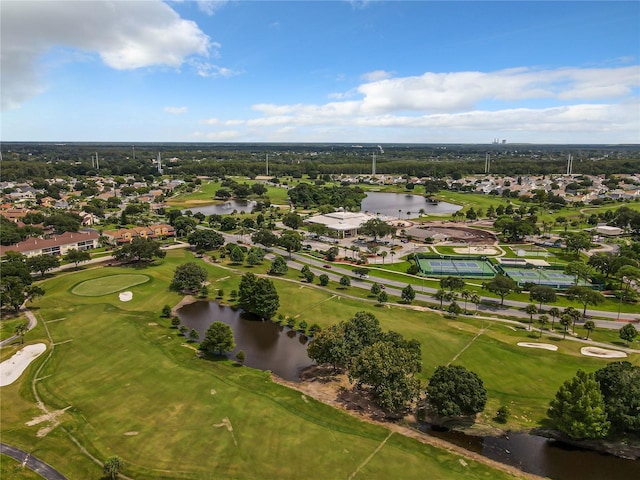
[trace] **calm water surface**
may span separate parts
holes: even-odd
[[[313,364],[312,360],[307,356],[307,337],[288,328],[280,326],[270,321],[263,321],[258,317],[245,312],[220,305],[216,302],[200,301],[182,307],[177,313],[182,322],[189,330],[195,329],[203,339],[207,329],[215,321],[220,321],[227,324],[232,328],[236,345],[235,350],[226,356],[234,360],[236,352],[243,350],[246,356],[245,365],[262,370],[269,370],[286,380],[298,381],[301,370]]]
[[[362,202],[361,211],[373,214],[378,213],[392,217],[407,218],[407,212],[411,212],[410,217],[417,217],[421,208],[427,213],[452,213],[461,209],[461,206],[445,202],[433,203],[426,200],[423,196],[419,195],[377,192],[369,192]]]
[[[218,214],[222,215],[226,214],[230,214],[235,210],[250,213],[256,204],[256,201],[236,200],[230,200],[221,204],[203,206],[199,207],[189,208],[193,213],[202,213],[206,215]]]

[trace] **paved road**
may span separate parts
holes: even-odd
[[[47,480],[67,480],[67,477],[66,477],[49,465],[30,455],[29,453],[17,448],[11,446],[4,443],[0,443],[0,453],[4,454],[14,459]]]

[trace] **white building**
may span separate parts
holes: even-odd
[[[320,224],[324,225],[330,230],[337,232],[340,237],[344,238],[350,236],[354,236],[358,234],[358,228],[364,223],[373,218],[381,218],[361,212],[334,212],[326,214],[313,216],[305,221],[311,224]]]

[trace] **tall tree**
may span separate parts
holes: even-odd
[[[565,242],[568,251],[573,253],[577,256],[579,255],[579,251],[584,249],[588,249],[591,244],[591,237],[589,233],[581,231],[583,232],[570,233],[566,235]]]
[[[192,261],[178,266],[175,270],[173,279],[170,285],[170,289],[179,292],[189,292],[193,293],[199,291],[206,280],[208,275],[207,270]]]
[[[400,412],[419,395],[420,383],[413,375],[420,370],[420,358],[416,359],[415,355],[410,351],[390,341],[380,341],[364,348],[354,361],[349,371],[349,377],[360,385],[369,385],[379,406],[391,412]]]
[[[633,365],[626,361],[621,362],[612,362],[595,372],[595,378],[602,394],[608,419],[611,423],[612,430],[621,433],[629,433],[640,434],[640,366]]]
[[[44,276],[47,271],[60,265],[58,257],[51,255],[39,255],[35,256],[26,258],[26,263],[29,269],[33,272],[40,272],[41,276],[45,277]]]
[[[76,268],[78,268],[79,263],[89,261],[91,257],[90,253],[86,250],[70,249],[67,253],[64,258],[68,263],[74,263]]]
[[[275,314],[280,306],[278,293],[272,281],[266,278],[259,278],[251,273],[246,273],[241,279],[238,291],[238,302],[242,308],[263,318],[272,318]]]
[[[481,379],[476,373],[472,372],[461,366],[452,365],[450,366],[438,366],[428,383],[426,391],[429,410],[434,414],[440,417],[459,416],[467,416],[474,415],[484,410],[487,401],[486,390]]]
[[[215,250],[224,244],[224,237],[220,233],[207,229],[197,229],[188,235],[187,239],[190,244],[195,246],[199,250]]]
[[[404,303],[409,304],[411,304],[414,299],[415,299],[416,295],[416,294],[413,288],[409,283],[407,286],[403,288],[401,293],[401,297]]]
[[[360,225],[359,232],[364,235],[370,236],[374,238],[374,243],[379,237],[381,238],[391,234],[395,232],[396,228],[388,224],[384,221],[378,218],[373,218]]]
[[[235,342],[232,331],[230,326],[222,322],[216,321],[206,330],[205,337],[200,344],[200,349],[217,355],[223,355],[224,353],[232,351],[235,347]]]
[[[520,290],[517,284],[514,280],[507,276],[501,274],[497,274],[491,281],[483,283],[483,288],[493,293],[498,295],[501,299],[501,306],[505,305],[504,304],[504,298],[510,294],[516,292]]]
[[[544,285],[538,285],[530,287],[530,300],[532,301],[539,302],[539,309],[541,310],[543,304],[554,303],[557,299],[556,291],[551,287]]]
[[[124,244],[118,249],[114,250],[113,255],[116,260],[130,262],[135,262],[150,261],[156,258],[163,258],[166,256],[166,252],[161,249],[161,245],[157,242],[149,238],[136,237],[129,243]]]
[[[601,293],[585,286],[573,286],[567,290],[566,295],[572,301],[576,301],[583,305],[583,310],[582,317],[586,318],[586,310],[588,305],[596,306],[604,302],[605,298]]]
[[[286,274],[288,270],[288,266],[285,259],[281,255],[277,255],[272,262],[271,266],[268,273],[272,275],[282,275]]]
[[[635,339],[638,334],[637,330],[633,324],[629,323],[622,327],[619,331],[619,337],[627,343],[627,347]]]
[[[553,421],[557,429],[574,439],[602,438],[606,436],[609,430],[610,423],[607,419],[603,397],[593,374],[589,374],[579,369],[575,377],[564,382],[557,392],[555,397],[551,402],[548,411],[549,418]]]
[[[302,217],[298,214],[294,212],[286,213],[282,218],[282,223],[290,228],[294,230],[299,228],[303,225],[303,221]]]
[[[295,251],[299,251],[302,247],[302,236],[298,232],[294,231],[284,231],[278,239],[277,243],[289,253],[289,258],[291,258],[291,254]]]

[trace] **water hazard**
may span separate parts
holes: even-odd
[[[624,459],[587,450],[578,449],[543,437],[522,433],[513,433],[505,437],[472,437],[459,432],[435,430],[426,425],[423,430],[433,435],[497,461],[514,466],[522,470],[556,480],[607,480],[640,478],[640,462]],[[264,321],[253,315],[208,301],[199,301],[181,308],[178,313],[183,324],[189,329],[195,329],[202,339],[208,327],[215,321],[222,321],[232,327],[237,348],[227,356],[232,359],[240,349],[246,353],[246,365],[253,368],[271,371],[286,380],[299,381],[299,374],[305,368],[313,364],[307,354],[308,337],[269,321]]]
[[[441,214],[456,212],[462,208],[461,206],[445,202],[432,203],[422,196],[418,195],[377,192],[369,192],[362,202],[361,211],[373,214],[380,214],[392,217],[405,218],[417,217],[421,209],[427,214],[432,214],[436,213]]]
[[[640,478],[640,462],[577,448],[539,436],[523,433],[512,433],[504,437],[471,437],[460,432],[431,429],[424,428],[430,434],[497,461],[514,466],[524,471],[557,480],[608,480]]]
[[[286,327],[281,326],[269,321],[264,321],[258,317],[245,312],[220,305],[215,302],[200,301],[181,307],[178,313],[181,321],[189,330],[194,329],[199,333],[200,338],[204,338],[207,329],[215,321],[220,321],[227,324],[232,328],[236,345],[235,350],[229,354],[228,358],[233,359],[238,351],[243,350],[246,356],[245,365],[253,368],[270,371],[287,380],[298,381],[301,370],[313,364],[307,353],[308,338]]]

